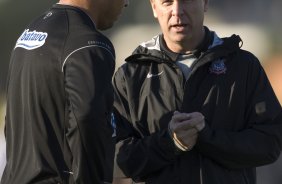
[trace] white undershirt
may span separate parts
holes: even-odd
[[[192,65],[195,61],[197,59],[194,54],[189,54],[187,55],[183,54],[185,55],[180,54],[177,59],[176,64],[181,70],[185,77],[186,80],[191,71],[191,67]]]

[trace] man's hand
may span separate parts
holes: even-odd
[[[169,124],[169,129],[171,136],[173,139],[177,147],[184,151],[186,151],[190,150],[195,146],[198,136],[198,132],[202,130],[205,126],[204,116],[200,113],[199,112],[187,113],[181,113],[177,111],[176,111],[172,117],[172,118]]]

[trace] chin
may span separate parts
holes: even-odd
[[[176,36],[175,38],[174,36],[174,41],[179,43],[187,41],[187,36]]]

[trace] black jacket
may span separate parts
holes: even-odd
[[[279,156],[281,150],[282,118],[281,107],[274,93],[263,69],[256,57],[250,53],[239,48],[240,38],[235,35],[229,38],[220,39],[213,33],[213,40],[207,51],[200,54],[199,58],[193,66],[187,81],[175,63],[175,58],[170,57],[160,46],[160,37],[156,37],[152,40],[139,46],[131,56],[126,59],[127,63],[120,67],[114,77],[115,100],[114,102],[117,131],[117,164],[125,175],[132,178],[137,182],[141,181],[152,184],[256,184],[255,167],[274,162]],[[174,145],[167,133],[167,126],[175,109],[181,112],[200,112],[205,116],[206,126],[200,133],[195,148],[188,152],[179,152]]]
[[[25,30],[18,40],[12,54],[8,79],[6,126],[5,130],[7,145],[7,164],[0,184],[56,184],[60,183],[95,184],[107,183],[112,181],[112,165],[114,152],[113,129],[110,123],[113,99],[113,92],[111,81],[114,70],[115,55],[113,46],[107,38],[97,31],[94,24],[88,16],[81,10],[70,6],[54,5],[51,9],[31,23]]]

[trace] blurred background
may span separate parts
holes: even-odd
[[[236,34],[240,35],[244,43],[243,49],[250,51],[258,57],[265,69],[280,102],[282,103],[282,28],[282,0],[236,0],[210,0],[210,9],[206,14],[205,25],[217,32],[219,36],[224,37]],[[0,21],[1,25],[0,32],[0,178],[5,164],[4,120],[5,114],[5,89],[8,66],[10,54],[16,41],[28,23],[33,19],[49,8],[53,4],[58,1],[52,0],[27,0],[23,1],[9,0],[0,0]],[[160,32],[157,20],[154,19],[150,7],[149,0],[131,0],[129,8],[126,8],[120,19],[112,29],[104,32],[113,42],[116,49],[117,57],[117,67],[121,65],[126,57],[142,42],[149,39]],[[258,168],[258,184],[282,184],[282,155],[279,160],[273,164]]]

